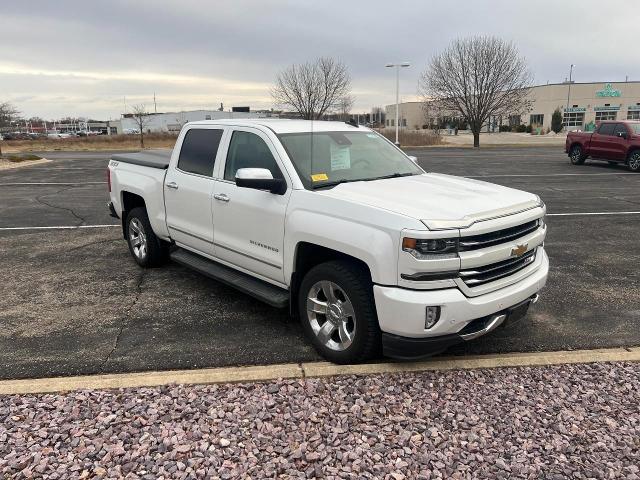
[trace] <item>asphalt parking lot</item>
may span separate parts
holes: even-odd
[[[0,317],[0,379],[200,367],[312,361],[320,359],[303,338],[300,327],[283,312],[264,305],[244,295],[174,264],[144,272],[134,263],[114,219],[107,215],[105,171],[109,153],[56,152],[44,154],[53,162],[0,172]],[[560,148],[504,148],[481,149],[433,148],[410,151],[427,170],[476,178],[538,193],[547,204],[549,232],[546,244],[552,265],[548,285],[524,322],[448,351],[453,354],[576,349],[640,345],[640,254],[636,246],[640,231],[640,175],[628,172],[625,168],[591,162],[572,167]]]

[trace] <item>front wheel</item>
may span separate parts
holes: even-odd
[[[580,165],[584,163],[585,159],[582,148],[578,145],[574,145],[571,149],[569,154],[571,163],[575,165]]]
[[[331,261],[316,266],[306,274],[300,286],[298,302],[300,318],[306,335],[320,355],[330,361],[340,364],[359,363],[372,358],[380,353],[381,339],[373,295],[371,279],[365,269],[353,263],[342,261]]]
[[[146,268],[158,266],[162,264],[167,260],[169,249],[168,244],[157,237],[153,231],[145,208],[138,207],[131,210],[126,217],[126,236],[130,252],[137,263],[141,266]]]
[[[629,154],[628,162],[628,166],[631,171],[636,172],[640,172],[640,150],[635,150]]]

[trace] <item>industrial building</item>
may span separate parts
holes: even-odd
[[[248,108],[243,108],[238,111],[200,110],[175,112],[157,113],[151,113],[145,117],[145,124],[144,131],[150,132],[178,133],[184,124],[188,122],[206,120],[260,118],[264,118],[272,115],[268,112],[250,112]],[[139,129],[138,123],[131,113],[122,115],[124,116],[117,122],[110,122],[117,125],[117,133],[128,133]]]
[[[597,122],[604,120],[640,120],[640,81],[628,81],[626,82],[595,82],[587,83],[565,82],[557,84],[538,85],[531,88],[530,97],[530,108],[528,112],[515,114],[508,117],[492,117],[485,127],[485,131],[497,131],[500,125],[516,126],[521,124],[530,125],[535,129],[546,131],[550,129],[553,112],[558,108],[562,113],[566,130],[593,130]],[[399,104],[399,124],[400,128],[420,129],[434,121],[429,116],[434,114],[424,107],[424,102],[407,102]],[[395,104],[386,106],[386,127],[395,127]],[[455,113],[448,113],[447,117],[456,117]]]

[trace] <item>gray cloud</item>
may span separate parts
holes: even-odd
[[[0,100],[12,100],[26,114],[53,117],[69,114],[116,118],[122,111],[125,95],[128,103],[150,103],[155,90],[161,110],[216,107],[222,101],[228,106],[241,104],[256,107],[271,107],[268,88],[279,68],[327,54],[342,59],[351,70],[357,110],[365,111],[374,105],[383,105],[394,101],[394,76],[383,64],[392,61],[412,61],[413,67],[402,72],[401,97],[411,100],[416,94],[416,83],[429,58],[456,37],[477,34],[494,34],[514,41],[528,61],[538,83],[563,81],[570,63],[576,63],[575,76],[577,81],[640,79],[635,33],[640,4],[632,0],[621,0],[613,7],[594,0],[519,2],[496,0],[466,2],[325,0],[321,2],[284,1],[215,1],[115,0],[104,2],[34,0],[3,5],[0,33]]]

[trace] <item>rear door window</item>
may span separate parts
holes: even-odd
[[[608,135],[612,136],[614,131],[614,129],[616,124],[610,123],[604,123],[599,127],[598,132],[600,135]]]
[[[184,172],[203,176],[212,177],[216,157],[223,131],[222,129],[190,129],[186,134],[182,144],[178,161],[177,168]]]

